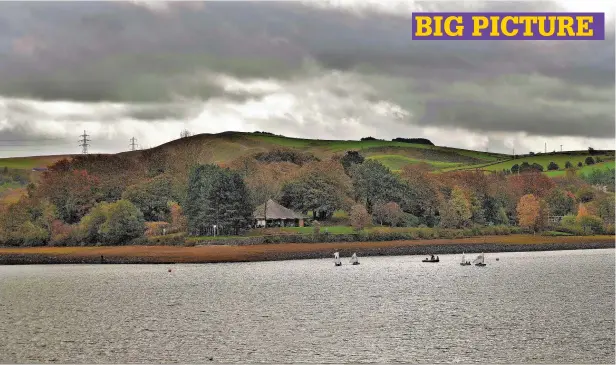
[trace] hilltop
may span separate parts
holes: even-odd
[[[569,151],[530,155],[512,155],[462,149],[427,144],[398,142],[374,139],[364,140],[322,140],[295,138],[260,132],[249,133],[245,132],[225,132],[217,134],[201,134],[178,139],[147,150],[123,152],[116,155],[136,156],[146,153],[159,153],[174,154],[190,152],[201,163],[213,163],[226,164],[240,157],[282,148],[295,150],[310,154],[320,159],[325,159],[342,154],[349,150],[357,150],[367,158],[377,160],[394,171],[398,170],[405,165],[423,162],[428,164],[436,171],[449,171],[475,169],[490,171],[499,171],[524,162],[541,164],[546,170],[549,162],[553,161],[559,165],[559,170],[564,172],[565,162],[569,161],[576,166],[591,154],[587,151]],[[55,156],[39,156],[8,158],[0,158],[0,168],[7,167],[11,169],[31,169],[35,167],[44,167],[72,155],[57,155]],[[602,165],[614,167],[614,150],[594,151],[593,157],[598,157],[604,161]],[[551,175],[559,174],[551,171]]]

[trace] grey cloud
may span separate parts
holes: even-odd
[[[175,102],[178,97],[205,101],[214,98],[234,104],[260,95],[248,92],[227,92],[203,74],[220,73],[240,78],[271,78],[290,81],[314,77],[337,69],[356,76],[374,87],[374,91],[361,95],[348,95],[349,105],[385,99],[396,102],[415,116],[407,119],[406,124],[456,126],[478,131],[518,131],[556,135],[602,136],[614,134],[614,35],[608,31],[606,41],[533,42],[451,41],[419,42],[411,40],[411,25],[407,16],[370,12],[359,16],[347,11],[320,8],[294,3],[266,2],[210,2],[203,4],[170,4],[167,9],[155,10],[119,2],[17,3],[1,2],[0,10],[0,96],[52,100],[124,102],[135,105],[119,112],[112,109],[100,112],[99,119],[134,118],[144,120],[185,119],[195,115],[197,106]],[[473,7],[459,2],[418,2],[417,9],[437,11],[467,10],[490,11],[558,11],[556,4],[545,2],[503,2],[489,1]],[[331,87],[330,91],[338,98],[349,94],[345,88]],[[35,111],[14,113],[29,118],[38,116]],[[87,120],[88,116],[74,115],[68,118]],[[316,72],[306,65],[317,63]],[[344,107],[352,115],[353,107]]]

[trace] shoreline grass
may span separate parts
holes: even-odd
[[[614,248],[615,236],[552,236],[530,235],[511,235],[507,236],[490,236],[455,239],[441,239],[402,241],[328,243],[274,244],[243,246],[228,246],[224,245],[188,247],[170,246],[108,246],[86,247],[30,247],[24,248],[0,247],[0,264],[45,264],[100,263],[100,256],[104,256],[105,263],[209,263],[262,261],[325,258],[330,257],[334,251],[340,251],[343,256],[356,252],[361,256],[436,254],[486,252],[536,251],[599,248]]]

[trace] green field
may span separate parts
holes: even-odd
[[[328,159],[335,155],[341,155],[350,150],[357,150],[367,158],[379,161],[394,171],[398,171],[406,165],[424,162],[430,165],[435,172],[481,169],[485,171],[499,171],[524,162],[541,164],[549,176],[563,175],[565,162],[569,161],[577,167],[577,163],[584,160],[589,155],[587,151],[576,151],[525,156],[514,159],[509,155],[437,146],[380,140],[357,141],[304,139],[257,133],[227,132],[218,134],[202,134],[172,141],[151,149],[154,152],[163,152],[172,156],[178,153],[186,153],[196,156],[199,163],[227,163],[241,157],[282,148],[288,148],[311,154],[321,159]],[[34,167],[45,167],[67,156],[35,156],[33,157],[0,158],[0,168],[31,170]],[[607,162],[594,165],[598,167],[609,166],[614,167],[614,151],[596,156]],[[547,171],[547,166],[551,160],[559,165],[560,171]],[[137,157],[142,151],[122,153]],[[589,171],[593,167],[584,167],[581,172]]]
[[[585,165],[585,160],[590,154],[585,151],[575,151],[573,152],[565,152],[552,154],[528,156],[514,159],[509,159],[505,161],[496,163],[472,165],[456,168],[447,168],[446,171],[456,170],[479,169],[490,171],[501,171],[504,169],[510,170],[512,166],[516,164],[521,165],[524,161],[530,164],[537,163],[543,166],[545,172],[550,162],[554,162],[559,165],[559,168],[564,175],[565,165],[567,161],[571,162],[576,169],[579,162]],[[607,163],[611,162],[613,167],[614,158],[613,154],[592,155],[593,159],[600,158]],[[602,163],[589,166],[589,167],[602,165]],[[551,171],[552,174],[557,171]]]
[[[415,164],[424,162],[429,164],[434,168],[438,170],[445,168],[454,167],[460,166],[460,163],[445,162],[426,160],[414,159],[403,156],[397,155],[372,155],[367,158],[372,159],[378,161],[389,168],[394,171],[398,171],[402,169],[405,165]]]
[[[0,158],[0,169],[6,167],[10,169],[31,169],[37,167],[45,167],[68,156],[60,155],[56,156],[38,156],[26,157],[4,158]]]
[[[591,173],[595,169],[615,169],[615,161],[608,161],[592,165],[586,165],[583,167],[576,170],[577,174],[587,174]],[[548,171],[544,173],[551,177],[564,176],[566,172],[565,170],[559,170],[555,171]]]

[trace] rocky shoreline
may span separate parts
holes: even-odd
[[[50,252],[21,249],[0,249],[0,265],[63,264],[157,264],[246,262],[330,258],[334,251],[339,251],[342,256],[350,256],[354,251],[360,256],[397,256],[401,255],[454,254],[483,252],[487,253],[504,252],[546,251],[615,248],[614,237],[603,236],[592,241],[570,242],[507,243],[483,243],[412,241],[386,242],[362,242],[338,244],[283,244],[245,247],[217,246],[185,247],[155,246],[86,247],[71,248],[66,252]]]

